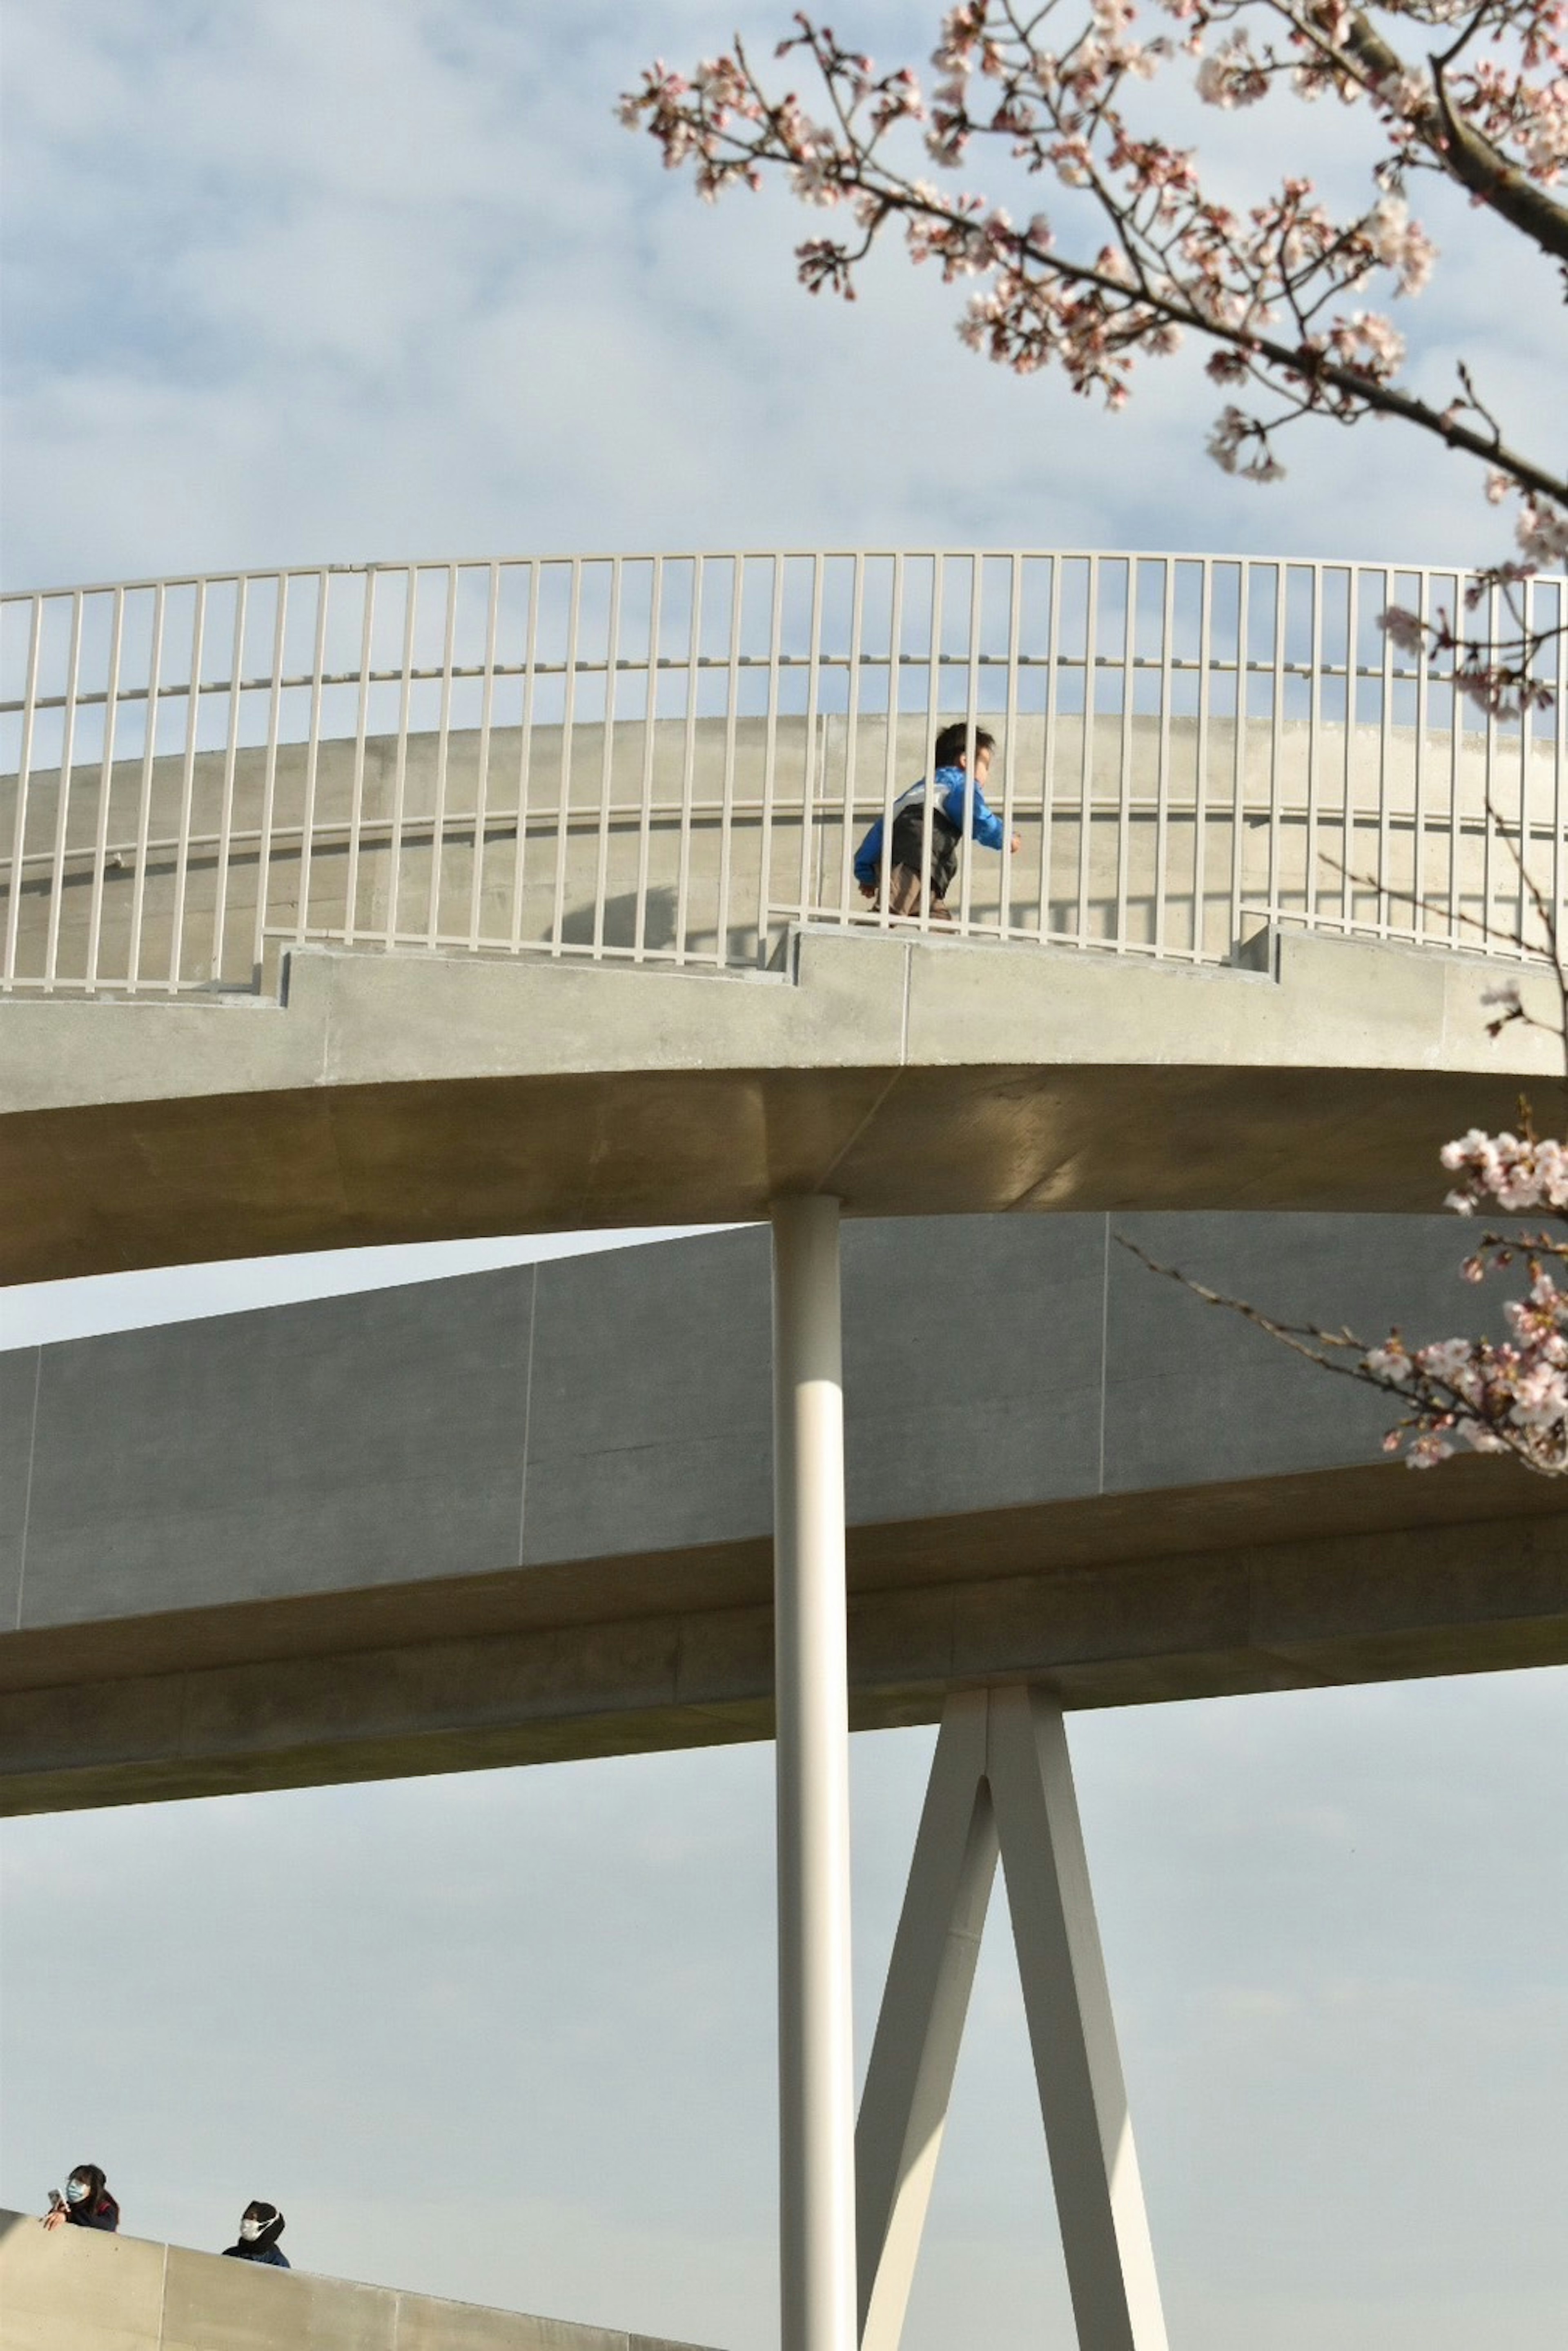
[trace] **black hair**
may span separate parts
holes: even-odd
[[[967,755],[970,739],[970,725],[968,721],[956,721],[943,727],[936,736],[934,749],[934,765],[938,768],[956,765]],[[977,759],[981,752],[995,750],[995,737],[986,729],[977,726],[973,730],[974,757]]]
[[[225,2255],[249,2261],[262,2259],[275,2249],[285,2226],[284,2215],[274,2204],[262,2199],[254,2199],[246,2206],[242,2218],[242,2232],[245,2220],[254,2220],[259,2224],[257,2237],[247,2241],[242,2233],[235,2244],[225,2249]],[[278,2262],[287,2268],[287,2263],[279,2253]]]

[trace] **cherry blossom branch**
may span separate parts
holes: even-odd
[[[1231,1311],[1307,1361],[1397,1399],[1405,1410],[1383,1440],[1387,1452],[1402,1449],[1410,1468],[1432,1468],[1463,1444],[1477,1451],[1508,1453],[1538,1475],[1568,1476],[1568,1145],[1537,1134],[1529,1102],[1521,1098],[1519,1131],[1492,1135],[1478,1128],[1443,1146],[1440,1163],[1455,1180],[1444,1205],[1467,1218],[1487,1207],[1511,1217],[1542,1215],[1563,1233],[1485,1231],[1460,1269],[1465,1280],[1478,1284],[1521,1261],[1529,1276],[1527,1294],[1503,1302],[1511,1336],[1501,1341],[1453,1337],[1412,1348],[1397,1327],[1375,1345],[1350,1330],[1285,1322],[1158,1262],[1124,1235],[1117,1238],[1153,1271],[1176,1281],[1203,1302]],[[1517,1021],[1557,1037],[1568,1083],[1568,981],[1554,904],[1525,862],[1521,846],[1489,801],[1487,814],[1505,837],[1544,934],[1556,989],[1557,1020],[1545,1021],[1524,1008],[1519,980],[1511,975],[1482,992],[1490,1037]]]
[[[855,298],[858,272],[885,234],[900,233],[915,262],[936,261],[945,281],[978,280],[959,330],[971,348],[1022,373],[1060,363],[1074,390],[1124,406],[1136,360],[1172,354],[1190,334],[1209,344],[1211,378],[1263,394],[1263,408],[1225,405],[1207,444],[1222,468],[1261,482],[1279,478],[1278,435],[1310,414],[1353,425],[1369,415],[1394,419],[1489,465],[1492,484],[1520,495],[1519,559],[1479,574],[1466,606],[1500,589],[1515,634],[1498,646],[1446,615],[1435,624],[1395,609],[1390,632],[1454,655],[1458,684],[1491,711],[1511,713],[1551,698],[1540,660],[1564,624],[1536,624],[1516,600],[1524,580],[1568,558],[1568,473],[1510,441],[1462,367],[1460,397],[1439,408],[1402,381],[1406,345],[1388,318],[1350,301],[1380,274],[1405,298],[1421,293],[1437,256],[1404,194],[1413,172],[1443,174],[1552,259],[1568,260],[1568,208],[1547,192],[1568,172],[1568,52],[1563,0],[1395,0],[1354,9],[1344,0],[1052,0],[1023,11],[1008,0],[961,0],[943,18],[929,96],[910,67],[884,72],[804,14],[777,52],[805,57],[828,98],[829,120],[812,120],[796,92],[770,93],[740,44],[687,77],[656,64],[621,102],[622,120],[652,134],[670,169],[690,166],[705,199],[782,174],[804,204],[853,213],[855,237],[811,236],[797,246],[797,272],[808,288]],[[1131,98],[1183,56],[1194,59],[1198,98],[1221,111],[1259,102],[1287,79],[1295,95],[1365,106],[1375,132],[1368,204],[1338,219],[1297,174],[1241,213],[1207,190],[1196,153],[1134,124]],[[1064,193],[1068,238],[1040,211],[1022,223],[971,189],[937,186],[901,162],[902,143],[920,139],[939,173],[956,174],[972,146],[987,142],[1026,181],[1052,180]],[[1394,46],[1375,16],[1439,36],[1424,63],[1411,64]]]
[[[1428,58],[1432,95],[1410,104],[1406,119],[1446,170],[1479,201],[1508,221],[1552,257],[1568,263],[1568,209],[1556,203],[1504,155],[1482,130],[1462,113],[1447,78],[1447,66],[1481,28],[1490,10],[1481,10],[1445,57]],[[1350,15],[1344,47],[1366,70],[1371,90],[1398,83],[1408,70],[1404,61],[1358,9]]]
[[[1454,1337],[1410,1350],[1398,1329],[1373,1346],[1349,1329],[1286,1323],[1158,1261],[1124,1235],[1117,1240],[1153,1272],[1174,1281],[1204,1303],[1231,1311],[1311,1364],[1390,1397],[1406,1408],[1383,1438],[1385,1452],[1404,1451],[1408,1468],[1434,1468],[1463,1443],[1478,1452],[1511,1455],[1537,1475],[1568,1475],[1568,1292],[1546,1270],[1546,1259],[1568,1261],[1568,1246],[1538,1237],[1525,1242],[1490,1234],[1482,1245],[1500,1268],[1524,1254],[1531,1280],[1527,1298],[1504,1304],[1513,1338],[1498,1342]],[[1480,1252],[1467,1262],[1466,1277],[1479,1282],[1490,1269]]]
[[[1523,559],[1481,569],[1465,586],[1465,610],[1474,611],[1493,593],[1500,595],[1513,633],[1468,632],[1444,610],[1431,622],[1405,607],[1391,606],[1379,616],[1379,624],[1400,649],[1416,653],[1425,647],[1433,659],[1452,658],[1455,686],[1490,716],[1512,718],[1554,704],[1557,689],[1542,673],[1542,654],[1568,634],[1568,582],[1558,591],[1558,618],[1550,622],[1532,621],[1520,597],[1527,582],[1547,567],[1568,560],[1568,510],[1528,496],[1521,503],[1514,534]],[[1488,496],[1495,505],[1507,496],[1512,484],[1500,467],[1488,476]],[[1469,406],[1477,407],[1468,371],[1461,369]]]

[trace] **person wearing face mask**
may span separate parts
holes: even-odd
[[[119,2229],[120,2209],[115,2199],[108,2192],[104,2170],[91,2164],[75,2167],[68,2178],[64,2198],[51,2189],[51,2209],[44,2219],[44,2226],[50,2231],[67,2224],[113,2232]]]
[[[284,2217],[271,2202],[253,2200],[246,2209],[239,2226],[239,2241],[224,2250],[224,2255],[287,2270],[291,2264],[277,2244],[285,2226]]]

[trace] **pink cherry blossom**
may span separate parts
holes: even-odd
[[[1568,7],[1558,0],[959,0],[939,22],[927,86],[911,63],[885,70],[804,13],[778,45],[778,59],[807,68],[827,100],[815,122],[793,89],[772,89],[739,44],[683,77],[658,62],[620,102],[621,120],[653,136],[669,169],[689,168],[706,201],[782,175],[803,204],[844,214],[853,234],[805,237],[796,265],[805,287],[854,299],[861,266],[885,234],[900,230],[912,260],[936,262],[942,280],[978,279],[957,325],[969,348],[1022,374],[1059,365],[1076,392],[1124,405],[1138,364],[1170,354],[1190,332],[1209,343],[1208,373],[1230,393],[1207,442],[1225,471],[1261,484],[1281,477],[1278,439],[1309,416],[1347,425],[1390,416],[1483,462],[1489,498],[1518,496],[1517,559],[1478,572],[1463,602],[1501,598],[1502,625],[1390,613],[1389,636],[1407,654],[1425,650],[1482,709],[1510,718],[1542,704],[1542,646],[1561,629],[1531,625],[1510,593],[1534,572],[1568,562],[1568,483],[1559,456],[1514,448],[1464,365],[1456,398],[1435,402],[1407,379],[1406,342],[1376,299],[1418,298],[1440,258],[1411,201],[1423,177],[1448,179],[1541,256],[1546,302],[1568,260],[1568,204],[1552,193],[1568,174]],[[1331,203],[1299,171],[1239,202],[1219,125],[1236,109],[1332,98],[1360,117],[1363,200]],[[1052,222],[1015,225],[1008,207],[962,179],[981,155],[1032,193],[1045,178],[1061,193]],[[1190,83],[1217,122],[1202,155],[1165,135],[1155,91],[1173,74]]]

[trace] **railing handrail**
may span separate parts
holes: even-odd
[[[0,590],[0,604],[57,597],[235,584],[246,580],[335,578],[440,570],[604,563],[860,560],[925,561],[956,559],[1085,562],[1134,561],[1204,565],[1267,563],[1289,569],[1378,571],[1389,576],[1470,580],[1478,568],[1467,562],[1432,562],[1349,555],[1281,554],[1265,556],[1217,549],[1064,547],[967,547],[925,543],[890,545],[835,545],[752,548],[701,547],[471,554],[222,568],[116,580],[62,583]],[[1547,571],[1539,576],[1550,581],[1568,575]]]
[[[264,985],[278,941],[733,965],[770,959],[780,924],[820,920],[1214,962],[1229,957],[1256,915],[1428,944],[1528,955],[1538,910],[1493,836],[1494,811],[1512,825],[1568,923],[1568,635],[1553,634],[1552,709],[1504,722],[1464,700],[1452,656],[1399,643],[1375,622],[1393,596],[1429,617],[1471,582],[1464,566],[1176,550],[835,548],[463,557],[236,569],[6,593],[0,609],[12,674],[0,705],[0,989],[138,991]],[[988,791],[1003,836],[1024,841],[1019,863],[963,856],[947,903],[903,911],[891,862],[894,807],[952,722],[988,727],[999,742]],[[870,911],[852,869],[862,830],[880,818],[883,841]],[[1533,613],[1568,618],[1568,578],[1551,574],[1521,589]]]

